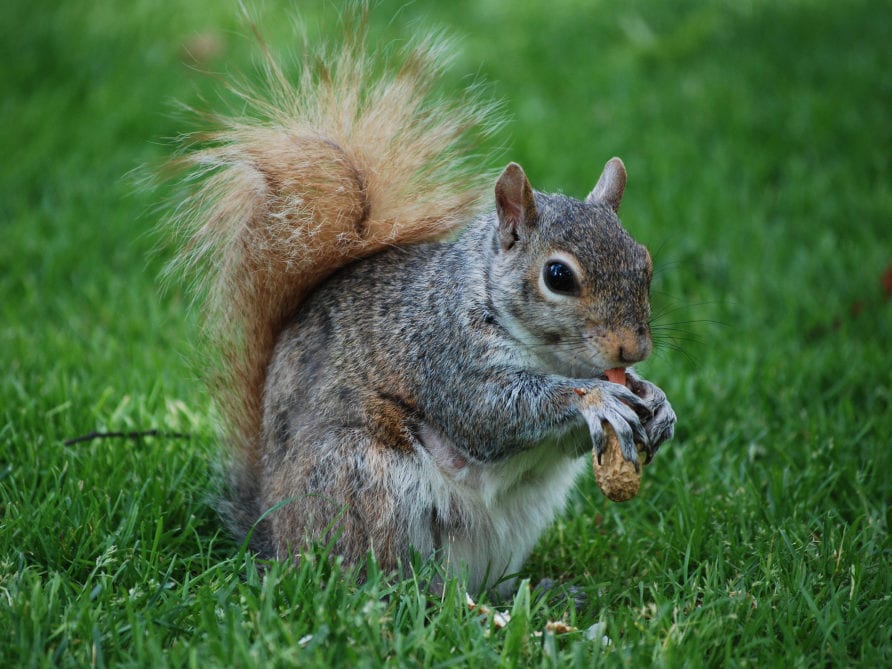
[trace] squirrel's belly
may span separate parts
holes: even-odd
[[[585,470],[586,457],[568,455],[552,443],[547,443],[496,463],[477,463],[467,461],[454,446],[427,426],[421,429],[423,467],[428,481],[438,527],[434,533],[440,537],[439,548],[449,572],[456,575],[467,573],[469,591],[476,591],[518,571],[543,532],[563,509],[568,495],[578,475]],[[512,583],[507,581],[499,590],[511,591]]]

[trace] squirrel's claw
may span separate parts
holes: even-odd
[[[598,389],[598,400],[587,403],[582,413],[588,425],[593,449],[599,461],[606,445],[606,436],[603,423],[608,423],[615,432],[624,458],[638,467],[639,461],[636,443],[643,445],[646,452],[650,452],[650,438],[639,417],[639,413],[646,408],[646,404],[624,387],[614,383],[606,383]]]
[[[676,415],[669,402],[665,393],[657,386],[632,374],[627,374],[628,387],[642,402],[647,408],[649,415],[644,421],[644,427],[648,435],[646,464],[652,460],[662,443],[669,440],[673,437],[676,420]]]

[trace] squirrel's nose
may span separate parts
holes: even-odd
[[[652,348],[651,337],[644,335],[630,337],[621,342],[618,348],[618,357],[621,362],[628,365],[641,361],[648,357]]]
[[[649,329],[645,326],[637,329],[625,327],[618,327],[610,328],[603,325],[597,324],[590,327],[586,332],[586,338],[590,340],[601,356],[605,356],[612,366],[628,366],[641,361],[648,357],[652,349],[652,343]]]

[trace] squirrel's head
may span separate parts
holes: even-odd
[[[573,377],[594,377],[613,367],[627,367],[646,358],[651,351],[649,288],[652,274],[651,254],[623,228],[617,216],[626,183],[626,171],[619,157],[609,160],[594,188],[584,201],[558,194],[546,194],[534,191],[522,168],[513,162],[504,170],[495,187],[498,233],[498,247],[490,270],[491,296],[501,324],[528,349],[528,353],[547,371]]]

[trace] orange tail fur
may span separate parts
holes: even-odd
[[[178,210],[174,221],[188,239],[174,268],[195,276],[200,298],[206,302],[210,342],[219,349],[221,366],[213,384],[237,456],[251,478],[257,474],[257,442],[262,422],[262,393],[268,364],[280,330],[316,285],[340,266],[388,247],[443,237],[472,216],[485,180],[474,174],[469,164],[475,139],[492,131],[492,105],[481,104],[475,95],[452,104],[435,98],[432,89],[447,59],[447,46],[442,40],[427,37],[395,58],[368,50],[364,15],[357,26],[345,26],[346,33],[355,35],[334,51],[318,50],[305,59],[296,83],[289,80],[266,48],[266,71],[261,89],[235,91],[249,111],[238,116],[214,117],[217,128],[188,145],[177,162],[199,186]]]

